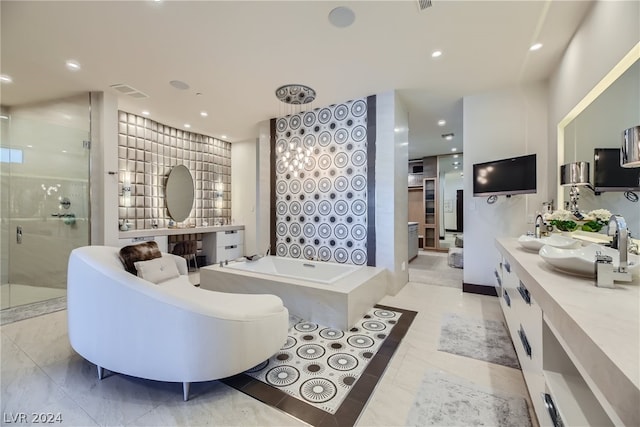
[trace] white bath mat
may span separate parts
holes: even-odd
[[[519,369],[519,363],[509,334],[503,322],[490,320],[481,320],[463,317],[449,312],[443,316],[441,324],[441,332],[438,350]]]
[[[410,411],[405,425],[422,427],[433,426],[479,426],[514,427],[532,427],[526,400],[520,396],[503,393],[483,387],[461,378],[441,371],[430,370],[425,375]]]

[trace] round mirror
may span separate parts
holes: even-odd
[[[173,167],[167,178],[165,189],[165,196],[166,204],[170,217],[177,222],[182,222],[188,217],[191,211],[194,200],[194,185],[192,177],[188,168],[183,165],[178,165]]]

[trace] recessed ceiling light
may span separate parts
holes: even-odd
[[[27,148],[33,148],[33,145],[27,145]]]
[[[438,121],[438,125],[441,126],[442,126],[446,125],[446,120],[442,119]]]
[[[528,49],[531,51],[535,51],[540,49],[543,45],[540,43],[535,43]]]
[[[437,58],[441,56],[442,55],[442,51],[438,50],[434,51],[433,51],[431,55],[433,59],[434,58]]]
[[[62,153],[67,153],[67,150],[62,150]]]
[[[455,147],[451,149],[452,152],[456,152],[457,151],[457,147],[456,149]]]
[[[13,81],[11,77],[3,74],[4,75],[0,75],[0,82],[5,83],[12,83]]]
[[[177,80],[173,80],[169,82],[170,85],[175,88],[181,90],[186,90],[190,88],[190,87],[187,83]]]
[[[449,133],[447,134],[442,134],[442,138],[443,138],[448,141],[451,141],[453,139],[454,135],[453,133]]]
[[[191,128],[191,125],[189,123],[185,123],[184,126],[186,128]]]
[[[345,28],[353,24],[355,20],[355,14],[350,8],[341,6],[333,9],[329,12],[328,18],[331,24],[339,28]]]
[[[71,71],[77,71],[81,69],[81,67],[79,63],[77,61],[73,60],[67,60],[65,64],[66,64],[67,69],[68,69]]]
[[[222,139],[226,139],[227,137],[227,135],[221,135],[220,138]]]
[[[454,169],[458,169],[458,166],[454,166]]]
[[[146,110],[145,110],[141,112],[143,115],[148,116],[150,115],[150,112]]]
[[[201,111],[200,114],[202,117],[207,117],[208,115],[209,114],[205,111]]]

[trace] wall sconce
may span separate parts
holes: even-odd
[[[122,196],[123,198],[123,206],[128,207],[132,206],[131,205],[131,181],[130,174],[129,172],[125,172],[123,178]]]
[[[214,185],[214,194],[213,192],[214,198],[215,208],[221,208],[223,207],[224,187],[224,183],[222,182],[216,182]]]
[[[569,193],[570,199],[569,210],[572,212],[579,212],[578,202],[579,196],[579,191],[578,186],[584,186],[591,187],[589,179],[589,162],[574,162],[562,165],[560,169],[561,186],[572,186]]]
[[[621,149],[621,166],[625,168],[631,168],[640,167],[640,126],[637,126],[627,129],[623,133],[623,141]]]

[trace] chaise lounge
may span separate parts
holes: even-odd
[[[188,400],[190,383],[220,379],[240,373],[267,359],[279,350],[286,340],[288,328],[288,311],[283,305],[281,299],[273,295],[249,295],[214,292],[195,287],[188,281],[186,260],[171,254],[162,254],[158,262],[173,269],[173,265],[166,262],[175,261],[178,277],[156,283],[133,275],[126,270],[119,258],[119,248],[102,246],[88,246],[73,250],[69,259],[67,296],[69,337],[72,348],[84,358],[98,367],[98,377],[102,379],[104,369],[146,379],[171,382],[182,382],[184,401]]]

